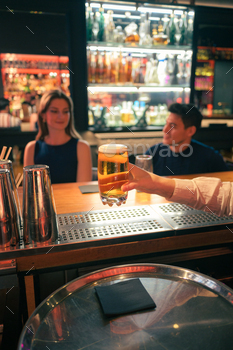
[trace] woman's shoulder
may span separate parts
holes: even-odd
[[[78,140],[77,147],[78,147],[80,151],[84,151],[90,148],[90,147],[87,141],[83,140]]]
[[[26,146],[25,149],[29,150],[34,149],[37,141],[36,140],[32,140],[34,141],[30,141]]]
[[[24,166],[31,165],[35,164],[34,163],[34,159],[35,149],[36,142],[35,140],[30,142],[26,145],[24,153]]]

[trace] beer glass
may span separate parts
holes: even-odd
[[[153,168],[152,157],[151,155],[137,155],[135,161],[135,165],[149,172],[153,172]]]
[[[149,172],[153,172],[153,168],[152,157],[151,155],[137,155],[135,161],[135,165]],[[142,192],[140,190],[136,190],[137,194],[138,193]]]
[[[118,206],[125,203],[129,192],[124,192],[121,190],[121,186],[128,181],[129,168],[128,151],[127,146],[120,144],[107,144],[99,147],[98,152],[98,180],[100,196],[101,200],[103,204],[107,204],[111,206],[115,203]]]

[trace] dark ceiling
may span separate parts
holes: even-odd
[[[194,5],[199,6],[211,6],[218,7],[229,8],[233,8],[233,0],[194,0]],[[178,4],[190,4],[191,1],[189,0],[177,0]]]

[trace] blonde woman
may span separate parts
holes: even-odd
[[[86,141],[79,139],[81,138],[75,129],[74,125],[73,108],[73,103],[70,97],[66,96],[61,90],[53,90],[47,92],[42,96],[38,113],[38,118],[39,130],[35,141],[29,142],[26,146],[24,154],[24,166],[39,164],[45,164],[50,167],[51,181],[53,183],[79,182],[84,181],[91,181],[92,177],[92,164],[90,147]]]

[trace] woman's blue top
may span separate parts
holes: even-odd
[[[51,181],[52,184],[59,183],[77,182],[77,168],[78,164],[77,157],[77,147],[78,139],[71,138],[67,143],[60,145],[50,145],[40,140],[36,141],[34,159],[34,164],[41,164],[48,165],[50,169]]]

